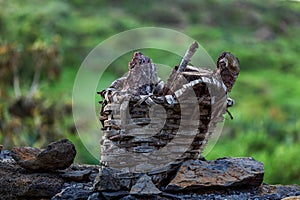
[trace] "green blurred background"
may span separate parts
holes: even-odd
[[[190,0],[186,1],[174,0],[151,1],[141,0],[116,1],[70,0],[66,1],[52,0],[47,1],[31,0],[0,0],[0,142],[7,150],[14,146],[26,145],[42,147],[51,141],[66,137],[74,142],[78,151],[77,162],[95,164],[100,163],[89,154],[78,138],[72,115],[72,90],[75,77],[80,65],[90,50],[107,38],[122,31],[139,27],[152,26],[171,28],[184,33],[196,39],[208,52],[215,61],[224,49],[237,55],[241,63],[241,73],[231,95],[236,101],[236,106],[230,110],[235,120],[230,120],[228,116],[220,139],[211,152],[207,155],[207,159],[214,159],[226,156],[251,156],[265,164],[265,183],[300,184],[300,87],[300,58],[300,3],[295,1],[234,1],[210,0],[206,1]],[[105,88],[115,79],[127,72],[127,62],[132,58],[129,54],[115,61],[104,76],[100,87]],[[151,57],[155,62],[172,64],[180,62],[170,55],[162,52],[152,52]]]

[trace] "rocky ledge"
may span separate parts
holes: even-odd
[[[184,162],[163,186],[159,187],[153,183],[154,177],[150,174],[123,174],[111,168],[92,165],[79,165],[73,164],[64,170],[60,168],[56,170],[50,166],[41,166],[37,170],[26,167],[21,167],[12,157],[12,153],[16,158],[16,153],[23,153],[24,148],[17,151],[11,152],[3,149],[0,154],[0,199],[51,199],[55,200],[64,199],[87,199],[91,200],[102,199],[121,199],[125,200],[144,199],[230,199],[286,199],[299,199],[300,195],[300,186],[267,185],[263,183],[264,168],[263,164],[251,158],[224,158],[211,161],[203,160],[191,160]],[[67,145],[70,149],[74,149],[66,140],[53,144],[47,150],[56,149],[56,146]],[[33,154],[40,153],[43,151],[35,150]],[[38,159],[34,158],[35,165]],[[50,161],[47,165],[51,165]]]

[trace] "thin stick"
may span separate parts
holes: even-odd
[[[176,83],[178,76],[181,72],[184,72],[188,64],[191,60],[192,57],[195,53],[199,46],[197,42],[195,41],[194,41],[186,52],[183,58],[182,59],[180,64],[175,74],[172,73],[170,76],[165,88],[164,89],[163,93],[164,95],[168,94],[173,87]]]
[[[184,59],[182,59],[177,71],[179,73],[185,71],[185,69],[190,61],[191,61],[192,56],[193,56],[199,47],[199,44],[195,41],[194,41],[186,52],[183,58]]]

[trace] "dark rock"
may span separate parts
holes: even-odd
[[[94,192],[96,193],[92,193],[88,198],[88,200],[101,200],[102,199],[99,192]]]
[[[262,184],[259,188],[255,187],[247,188],[241,188],[237,187],[233,188],[227,188],[226,190],[218,189],[212,190],[202,191],[202,193],[198,193],[192,192],[172,194],[163,192],[163,193],[153,196],[147,196],[145,195],[141,196],[131,195],[127,195],[119,199],[122,200],[144,200],[142,199],[155,200],[157,199],[162,200],[206,200],[210,199],[219,200],[225,200],[223,199],[234,200],[238,199],[241,200],[249,200],[247,199],[256,200],[264,200],[268,199],[273,200],[280,200],[288,196],[294,196],[300,193],[300,186],[288,186],[274,185],[270,185]],[[290,200],[299,200],[297,199],[287,199]]]
[[[76,155],[76,150],[74,145],[67,139],[64,139],[57,142],[50,143],[45,150],[29,147],[16,147],[12,149],[12,156],[20,166],[28,170],[35,171],[52,171],[65,169],[70,166],[73,162]]]
[[[97,191],[117,191],[121,189],[120,181],[119,180],[117,176],[118,171],[107,167],[106,167],[99,170],[99,173],[95,180],[95,184],[94,187],[96,190]]]
[[[230,199],[241,199],[264,200],[266,199],[279,200],[286,197],[300,196],[300,186],[267,185],[263,184],[258,187],[247,187],[243,186],[207,188],[204,190],[193,191],[189,190],[173,191],[169,193],[165,192],[155,195],[133,195],[129,193],[130,190],[123,185],[136,187],[138,182],[144,179],[137,175],[122,173],[110,169],[110,173],[118,172],[116,177],[118,178],[122,189],[118,191],[114,191],[108,190],[100,192],[95,192],[92,186],[92,182],[95,176],[98,172],[98,166],[84,165],[73,165],[65,170],[57,172],[49,172],[45,173],[37,172],[32,173],[17,165],[12,158],[9,159],[10,152],[3,149],[0,161],[0,199],[52,199],[84,199],[94,200],[111,199],[134,200],[150,199],[175,200],[200,200],[213,199],[217,200]],[[87,181],[86,174],[89,174],[89,182],[83,184],[80,177],[84,177],[82,181]],[[220,161],[224,162],[224,159],[214,161],[206,161],[219,163]],[[4,154],[7,155],[6,160],[2,159]],[[73,174],[82,174],[77,176]],[[145,181],[149,180],[148,176]],[[251,172],[251,167],[248,168]],[[80,181],[76,183],[75,180]],[[105,182],[106,180],[99,180]],[[218,170],[218,167],[214,167]]]
[[[94,181],[97,176],[99,172],[99,169],[100,167],[96,165],[87,165],[83,164],[83,165],[76,164],[72,164],[72,165],[61,173],[61,175],[64,179],[77,182],[94,182]],[[88,173],[88,177],[87,175]]]
[[[143,175],[137,182],[136,184],[132,186],[130,193],[130,194],[141,195],[156,195],[161,193],[161,192],[154,184],[149,176],[145,175]]]
[[[263,164],[251,158],[224,158],[211,161],[191,160],[184,162],[179,169],[175,177],[167,186],[166,190],[169,191],[192,190],[198,190],[210,188],[245,187],[250,187],[254,186],[258,187],[262,183],[264,174],[264,168]]]
[[[99,173],[94,182],[94,189],[101,192],[104,191],[119,191],[121,190],[130,191],[130,190],[132,186],[137,180],[140,176],[139,174],[136,174],[124,172],[108,167],[102,167],[99,171]]]
[[[15,162],[12,157],[11,154],[11,152],[7,150],[2,150],[0,153],[0,161],[4,163],[5,162]]]
[[[287,197],[280,200],[299,200],[300,198],[300,196],[291,196]]]
[[[126,196],[120,199],[121,200],[136,200],[139,198],[131,195],[127,195],[129,196]]]
[[[129,192],[127,191],[115,191],[111,192],[102,192],[103,197],[107,200],[118,199],[120,199],[125,196],[129,195]]]
[[[212,199],[217,200],[232,199],[249,200],[247,199],[256,200],[264,200],[268,199],[273,200],[280,200],[288,196],[293,196],[297,194],[297,192],[300,192],[300,187],[298,186],[291,186],[273,185],[269,185],[263,184],[258,188],[254,187],[246,189],[236,188],[232,188],[225,190],[216,190],[206,191],[205,193],[201,194],[193,193],[183,194],[177,195],[181,198],[179,199],[189,200],[193,199],[198,200],[203,200]]]
[[[72,185],[65,188],[59,193],[54,196],[51,200],[70,200],[68,199],[77,200],[85,200],[89,198],[89,197],[93,192],[93,190],[92,183],[85,184],[81,183],[75,183],[77,184],[72,184]]]
[[[1,193],[0,199],[25,199],[44,198],[48,198],[53,196],[60,191],[65,181],[56,174],[50,173],[29,173],[14,162],[0,162],[0,195]]]
[[[64,173],[60,175],[63,178],[67,180],[70,180],[78,182],[89,182],[90,180],[90,174],[93,172],[90,170],[85,169],[87,170],[73,171],[67,171]]]
[[[139,196],[130,195],[126,196],[120,199],[121,200],[145,200],[143,199],[152,200],[168,200],[168,198],[164,198],[164,197],[158,195],[154,196]],[[172,200],[176,200],[177,199],[171,198]]]
[[[264,197],[264,199],[268,199],[266,198],[272,199],[268,197],[271,196],[275,196],[279,197],[277,199],[281,199],[285,197],[292,196],[299,196],[300,194],[300,186],[292,185],[288,186],[280,185],[269,185],[263,184],[265,185],[261,188],[260,193],[257,197]],[[277,198],[273,198],[275,199]]]
[[[71,188],[74,192],[81,192],[77,196],[79,197],[85,194],[87,195],[91,193],[93,182],[95,177],[98,173],[99,166],[85,165],[73,165],[66,169],[62,171],[56,172],[31,172],[26,170],[17,164],[10,155],[10,151],[4,149],[0,154],[0,199],[49,199],[54,196],[58,193],[64,189],[66,190],[62,193],[69,196]],[[77,183],[75,182],[80,182],[78,183],[84,186],[77,191],[71,187],[73,185]],[[70,188],[66,189],[68,186]]]

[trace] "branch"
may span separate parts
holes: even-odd
[[[195,41],[194,41],[186,52],[183,58],[182,59],[180,64],[176,72],[174,69],[173,71],[169,77],[169,78],[164,88],[163,93],[164,95],[173,93],[172,92],[172,91],[178,82],[178,77],[181,72],[184,72],[188,64],[191,60],[192,57],[195,53],[199,46],[197,42]]]
[[[183,58],[184,59],[182,59],[177,71],[179,73],[185,71],[185,69],[188,64],[191,60],[192,57],[195,53],[199,47],[199,44],[195,41],[194,41],[186,52]]]

